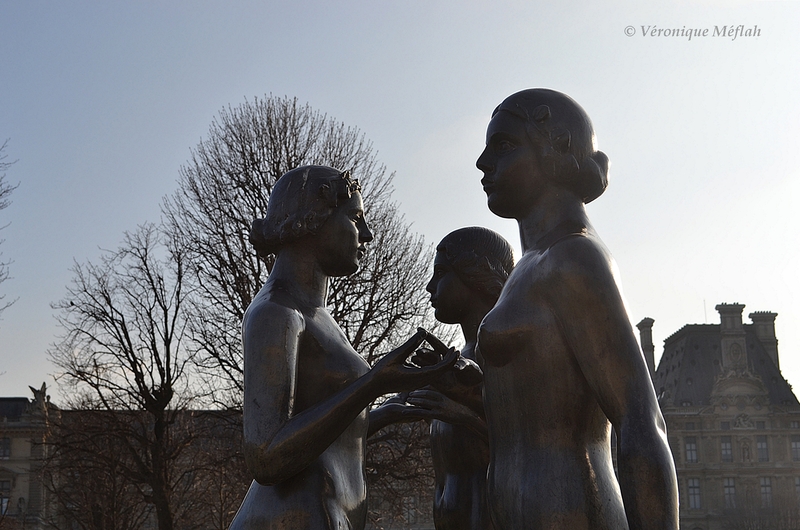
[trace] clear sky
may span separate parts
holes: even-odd
[[[160,200],[175,189],[178,172],[221,108],[264,94],[294,97],[365,133],[395,176],[395,196],[406,216],[431,244],[461,225],[484,225],[500,231],[519,248],[516,224],[488,212],[476,164],[492,109],[506,96],[523,88],[550,87],[572,95],[592,116],[599,146],[611,158],[610,189],[587,208],[591,219],[618,262],[632,321],[653,317],[657,358],[663,339],[687,323],[720,322],[714,306],[721,302],[746,304],[744,315],[757,310],[774,310],[783,372],[791,384],[800,385],[800,284],[796,202],[800,192],[800,67],[800,1],[582,2],[389,0],[375,1],[212,1],[132,2],[4,0],[0,4],[0,141],[9,137],[8,158],[18,160],[6,177],[19,184],[10,207],[0,212],[4,258],[13,260],[10,279],[0,289],[16,301],[0,322],[0,396],[29,396],[27,385],[54,384],[46,352],[59,333],[49,304],[63,297],[74,260],[96,259],[102,249],[116,248],[124,231],[159,217]],[[715,28],[740,26],[761,32],[758,36],[714,36]],[[666,36],[657,29],[708,30],[707,36]]]

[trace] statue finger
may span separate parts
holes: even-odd
[[[414,354],[410,360],[416,365],[421,367],[433,365],[441,361],[441,357],[438,353],[431,349],[422,347],[416,350]]]
[[[415,334],[399,347],[396,349],[403,352],[407,357],[420,347],[427,335],[427,333],[425,330],[420,328]]]
[[[445,397],[440,393],[432,390],[415,390],[409,394],[409,399],[427,399],[433,401],[437,401],[441,402]]]
[[[441,362],[433,366],[423,368],[419,369],[426,374],[434,375],[440,375],[452,367],[460,357],[460,352],[454,348],[450,348]]]
[[[425,341],[429,343],[433,348],[436,351],[441,355],[445,355],[449,348],[437,337],[429,332],[428,332],[422,328],[417,329],[425,332]]]

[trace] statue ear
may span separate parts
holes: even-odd
[[[311,211],[304,218],[304,222],[306,229],[315,234],[321,224],[319,221],[319,218],[316,213],[317,212]]]
[[[549,119],[551,115],[551,112],[549,106],[543,104],[535,108],[533,112],[532,119],[537,122],[543,122]]]
[[[555,148],[559,153],[567,153],[571,145],[571,134],[568,130],[562,129],[558,129],[553,132],[553,136],[552,141]]]

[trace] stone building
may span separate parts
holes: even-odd
[[[45,493],[39,474],[44,439],[47,431],[47,407],[46,389],[43,384],[41,391],[33,389],[35,397],[33,401],[23,397],[10,397],[0,398],[0,528],[14,529],[18,528],[33,529],[42,528],[45,506]]]
[[[708,530],[746,528],[800,528],[798,500],[800,493],[800,405],[789,384],[781,375],[774,323],[777,313],[757,312],[749,314],[752,324],[742,324],[743,304],[717,304],[721,324],[694,324],[685,326],[664,340],[664,351],[657,370],[653,370],[652,319],[645,319],[638,324],[643,351],[653,373],[654,387],[667,424],[669,443],[674,456],[679,483],[681,528],[688,530]]]

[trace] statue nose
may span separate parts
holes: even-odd
[[[489,159],[489,155],[487,153],[485,149],[479,157],[476,162],[476,167],[480,170],[485,173],[489,173],[493,170],[494,166]]]

